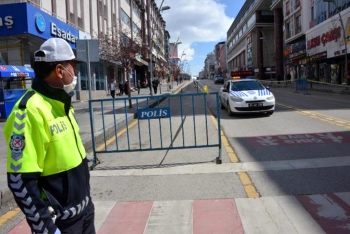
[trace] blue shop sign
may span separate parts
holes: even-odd
[[[31,67],[22,66],[6,65],[0,65],[0,78],[6,78],[29,77],[33,77],[35,76],[34,71]]]
[[[25,34],[29,34],[34,35],[41,38],[46,39],[54,37],[59,37],[65,39],[72,47],[74,50],[76,47],[76,42],[79,37],[79,30],[65,23],[28,3],[18,3],[16,4],[10,4],[0,5],[0,36],[18,35]]]

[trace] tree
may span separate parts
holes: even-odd
[[[129,99],[129,107],[132,108],[131,94],[130,89],[130,82],[129,75],[132,70],[135,61],[137,56],[145,56],[148,50],[146,46],[143,42],[138,32],[137,34],[128,27],[123,24],[118,28],[114,28],[109,31],[108,35],[102,35],[99,37],[100,45],[100,58],[106,62],[123,68],[126,79],[127,85],[127,91]]]

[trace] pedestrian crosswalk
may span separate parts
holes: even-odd
[[[265,234],[284,233],[288,234],[299,233],[316,234],[325,233],[333,234],[350,233],[350,192],[338,193],[314,195],[284,196],[253,198],[220,199],[204,200],[184,200],[162,201],[139,201],[127,202],[105,201],[94,201],[96,210],[95,225],[98,234],[179,234],[204,234],[261,233]],[[13,234],[30,233],[30,229],[24,220],[8,233]]]

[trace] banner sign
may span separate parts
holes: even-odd
[[[168,107],[163,107],[161,108],[154,108],[138,109],[138,119],[151,119],[166,118],[170,118],[170,108]]]

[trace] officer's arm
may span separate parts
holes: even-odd
[[[47,135],[44,130],[42,118],[39,114],[31,112],[27,109],[14,111],[7,119],[4,131],[8,149],[7,156],[8,185],[13,194],[15,201],[22,211],[26,216],[27,221],[33,232],[38,233],[47,233],[51,234],[59,231],[53,222],[47,206],[41,196],[37,181],[43,168],[48,140]]]
[[[8,185],[12,192],[14,196],[15,201],[26,217],[26,219],[33,232],[38,233],[55,233],[57,226],[53,223],[51,215],[48,211],[48,208],[46,204],[43,200],[40,195],[40,191],[37,185],[35,177],[38,177],[39,174],[31,173],[33,174],[8,173]]]

